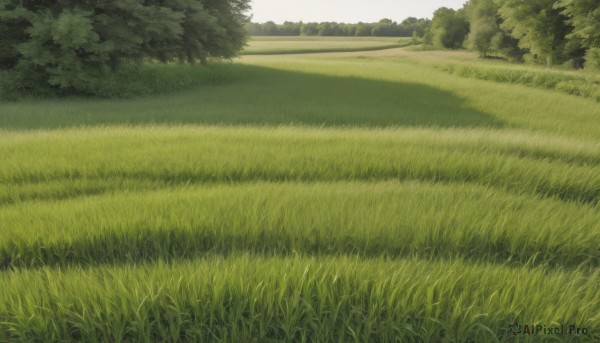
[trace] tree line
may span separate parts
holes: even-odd
[[[410,17],[399,23],[385,18],[376,23],[363,23],[351,24],[331,22],[314,23],[292,22],[287,21],[282,24],[277,24],[271,21],[263,23],[247,23],[246,28],[248,34],[258,36],[372,36],[411,37],[422,42],[426,45],[450,49],[468,48],[478,51],[482,57],[500,57],[512,61],[524,61],[549,65],[563,64],[567,63],[576,68],[600,69],[600,0],[468,0],[462,8],[457,10],[443,7],[434,11],[432,19]]]
[[[352,24],[329,22],[318,23],[286,22],[280,25],[270,22],[261,24],[249,22],[250,0],[29,0],[0,0],[0,89],[29,89],[40,87],[94,94],[97,84],[115,75],[122,67],[149,61],[178,61],[192,63],[206,63],[212,59],[228,59],[237,56],[246,43],[247,35],[394,36],[409,36],[428,45],[452,49],[469,48],[476,50],[484,57],[497,56],[515,61],[527,61],[552,65],[568,63],[578,68],[600,69],[600,0],[470,0],[459,10],[440,8],[434,12],[432,20],[410,17],[399,23],[385,18],[376,23],[362,23]]]
[[[361,22],[354,24],[331,22],[307,22],[309,23],[287,21],[282,24],[277,24],[272,21],[261,23],[255,23],[251,22],[246,25],[246,29],[249,35],[256,36],[352,36],[367,37],[365,36],[387,37],[411,37],[414,35],[422,38],[432,24],[430,19],[410,17],[399,23],[386,18],[374,23],[365,23]]]
[[[28,89],[43,87],[62,90],[71,90],[93,94],[98,84],[117,72],[124,65],[138,64],[145,61],[178,61],[192,63],[198,62],[205,63],[211,59],[235,57],[245,45],[247,36],[244,26],[248,21],[249,0],[117,0],[113,1],[95,0],[0,0],[0,78],[5,88]]]
[[[460,10],[441,8],[434,12],[430,31],[425,34],[424,42],[431,45],[452,49],[467,47],[478,51],[482,57],[495,56],[501,57],[514,61],[526,61],[543,64],[550,66],[567,63],[576,68],[600,69],[600,0],[469,0]]]

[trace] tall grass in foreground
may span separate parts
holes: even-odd
[[[22,197],[32,197],[30,184],[90,180],[97,185],[99,180],[143,180],[149,183],[170,183],[174,184],[227,182],[276,181],[411,180],[451,183],[471,183],[519,194],[547,197],[595,205],[600,198],[599,146],[594,142],[587,146],[584,141],[572,140],[562,147],[564,140],[541,136],[540,140],[524,138],[525,133],[513,137],[529,142],[519,146],[503,141],[511,137],[489,131],[481,131],[466,138],[460,137],[465,131],[445,130],[445,140],[433,130],[354,131],[301,129],[199,128],[181,129],[142,128],[120,129],[101,129],[16,135],[0,141],[0,152],[3,162],[0,166],[0,183],[7,185],[0,193],[0,201],[13,202]],[[476,138],[490,133],[491,138]],[[466,144],[474,139],[481,144]]]
[[[575,325],[592,329],[589,336],[557,336],[555,341],[591,342],[599,338],[595,329],[600,325],[600,297],[594,290],[600,281],[600,273],[584,274],[578,271],[548,271],[541,268],[510,268],[499,265],[473,265],[458,260],[429,262],[412,259],[400,261],[338,257],[324,259],[310,258],[258,258],[243,255],[170,265],[162,263],[129,267],[22,270],[0,274],[0,340],[98,341],[102,342],[209,341],[368,342],[454,342],[469,339],[478,342],[539,341],[539,337],[516,339],[507,330],[512,322],[542,324],[546,326]]]
[[[122,263],[161,259],[169,260],[218,254],[225,256],[234,252],[251,252],[255,254],[285,256],[292,254],[323,256],[352,255],[366,257],[394,257],[417,256],[433,260],[458,257],[466,260],[535,265],[544,264],[566,267],[596,267],[600,265],[600,212],[587,206],[506,194],[482,187],[459,185],[435,185],[423,183],[299,183],[238,185],[177,188],[152,192],[116,194],[55,202],[33,202],[0,208],[0,221],[7,232],[0,240],[0,268],[54,265]]]
[[[211,71],[172,65],[149,66],[172,81],[164,89],[198,85],[185,91],[151,97],[118,100],[62,99],[0,103],[0,204],[0,342],[73,341],[123,342],[186,341],[257,342],[595,342],[600,341],[600,249],[600,107],[593,101],[546,90],[458,77],[435,68],[441,57],[461,64],[473,57],[468,52],[455,59],[452,52],[408,52],[399,49],[387,52],[243,57],[243,65],[218,65]],[[589,330],[587,335],[512,336],[509,324],[551,326],[572,325]],[[149,89],[162,89],[158,82]]]

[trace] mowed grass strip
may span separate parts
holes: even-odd
[[[157,341],[256,341],[383,342],[405,342],[410,341],[443,342],[471,340],[489,342],[514,342],[514,336],[508,331],[510,323],[542,323],[547,326],[573,325],[589,329],[589,335],[551,337],[558,342],[592,342],[597,340],[600,323],[600,294],[594,290],[600,282],[600,272],[586,274],[579,271],[550,271],[543,268],[516,268],[486,264],[470,264],[459,260],[429,262],[416,259],[397,261],[340,257],[320,258],[259,258],[242,255],[171,264],[160,263],[135,266],[89,268],[22,270],[0,273],[0,341],[72,341],[150,342]],[[539,341],[537,335],[528,341]]]
[[[407,46],[412,44],[412,38],[384,37],[283,37],[266,37],[256,36],[250,38],[248,45],[242,52],[243,55],[264,55],[287,54],[313,53],[332,52],[361,51],[367,51],[380,50]]]
[[[0,208],[0,222],[5,233],[0,240],[0,260],[4,268],[55,265],[120,263],[162,259],[170,260],[215,254],[224,255],[243,252],[269,256],[308,255],[354,255],[366,257],[392,257],[417,256],[430,259],[458,257],[474,261],[509,262],[519,264],[545,264],[565,267],[598,266],[600,262],[600,211],[589,206],[508,194],[478,186],[388,182],[378,183],[262,183],[179,188],[150,192],[115,194],[55,202],[34,202]]]
[[[2,203],[12,203],[24,198],[52,198],[43,191],[54,192],[59,199],[64,191],[51,185],[75,181],[81,192],[117,189],[98,180],[119,180],[137,190],[135,183],[168,184],[263,181],[320,181],[408,179],[450,183],[470,183],[538,197],[550,197],[596,205],[600,196],[599,146],[597,142],[532,134],[529,139],[526,132],[450,130],[421,129],[373,130],[349,130],[293,128],[180,128],[145,127],[141,128],[102,128],[33,133],[10,133],[0,140],[0,183],[6,185],[0,193]],[[33,184],[40,184],[40,192],[36,195]],[[91,187],[86,188],[89,179]]]

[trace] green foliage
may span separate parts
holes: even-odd
[[[496,13],[497,13],[497,9],[493,0],[472,0],[469,5],[469,20],[470,24],[469,45],[472,49],[477,50],[482,57],[486,57],[492,51],[494,38],[497,34],[501,34],[498,27]]]
[[[498,11],[500,7],[500,3],[494,0],[471,0],[466,7],[470,24],[469,43],[470,48],[479,52],[480,56],[485,57],[489,55],[499,55],[513,61],[519,61],[524,53],[518,46],[518,41],[513,38],[501,28],[503,21]]]
[[[592,50],[596,49],[600,49],[600,2],[592,0],[582,0],[578,1],[566,0],[556,2],[555,7],[563,10],[562,14],[568,17],[567,22],[573,26],[573,31],[567,37],[570,43],[569,46],[572,55],[575,55],[575,66],[582,68],[583,60],[589,69],[596,69],[598,64],[597,53]],[[585,57],[582,56],[586,53]]]
[[[362,37],[371,36],[372,34],[372,29],[369,24],[359,23],[357,26],[355,34],[358,37]]]
[[[16,69],[23,78],[34,77],[38,80],[45,79],[47,85],[65,89],[75,89],[87,92],[106,74],[111,42],[101,42],[100,37],[94,30],[92,23],[92,12],[75,9],[64,9],[57,17],[49,10],[39,11],[35,14],[30,26],[26,31],[30,39],[19,45],[20,58]]]
[[[420,38],[422,38],[431,25],[431,20],[422,18],[418,19],[414,17],[410,17],[402,21],[400,25],[409,28],[413,32],[413,36],[415,35]]]
[[[490,54],[500,55],[514,61],[520,61],[526,53],[530,53],[525,59],[529,61],[550,65],[569,63],[576,68],[583,68],[585,51],[600,46],[600,4],[594,0],[584,0],[580,1],[570,0],[534,0],[530,1],[512,0],[499,1],[493,0],[469,0],[465,6],[469,18],[470,26],[469,44],[472,49],[477,50],[484,58]]]
[[[523,62],[524,56],[528,51],[519,47],[519,41],[506,32],[500,27],[500,32],[493,36],[492,40],[491,45],[494,50],[494,52],[505,58],[509,61],[514,62]]]
[[[421,40],[418,35],[416,31],[414,31],[411,40],[412,45],[417,45],[421,43]]]
[[[476,21],[472,22],[470,26],[469,43],[471,48],[477,50],[482,57],[487,57],[492,50],[494,38],[498,33],[498,28],[495,22],[490,20],[484,19],[483,18]]]
[[[573,32],[566,37],[573,39],[579,39],[582,45],[587,48],[600,48],[600,2],[593,0],[559,0],[554,6],[562,10],[562,14],[568,17],[568,22],[574,27]]]
[[[596,47],[595,48],[591,48],[587,51],[585,59],[586,61],[585,66],[586,64],[586,69],[588,69],[594,71],[600,71],[600,48]]]
[[[234,80],[239,79],[240,75],[223,63],[214,63],[206,66],[192,65],[165,65],[153,63],[141,65],[122,65],[117,72],[110,72],[96,80],[92,80],[81,87],[85,86],[85,93],[100,98],[128,98],[179,91],[203,85],[215,85],[227,83]],[[32,97],[54,99],[60,99],[71,96],[81,95],[82,87],[78,90],[70,89],[62,89],[56,90],[31,83],[31,87],[26,92],[27,97]],[[18,82],[13,79],[16,75],[2,70],[0,80],[0,99],[14,101],[24,97],[24,91],[14,90],[13,85]]]
[[[107,79],[114,79],[119,66],[153,60],[166,62],[176,60],[194,63],[197,59],[204,63],[213,58],[230,58],[237,55],[245,43],[245,32],[243,28],[246,18],[243,13],[248,8],[246,0],[213,1],[201,0],[146,1],[82,2],[63,2],[51,1],[44,3],[21,2],[6,0],[0,3],[0,44],[7,48],[0,57],[1,67],[13,75],[12,90],[35,91],[40,88],[48,92],[58,91],[71,93],[96,94],[100,84]]]
[[[399,23],[393,21],[389,19],[383,19],[375,23],[363,23],[351,24],[332,22],[310,23],[294,22],[284,22],[281,26],[271,21],[263,23],[247,23],[246,28],[247,32],[253,36],[344,36],[349,37],[353,36],[362,37],[370,36],[377,37],[411,37],[415,31],[418,37],[422,37],[430,25],[431,21],[424,18],[419,19],[411,17]]]
[[[518,39],[520,48],[528,49],[535,59],[540,61],[550,66],[556,64],[562,63],[568,59],[569,42],[566,36],[572,31],[572,27],[566,23],[567,17],[561,13],[561,9],[555,9],[555,0],[532,0],[528,1],[516,0],[505,0],[499,10],[499,12],[503,20],[502,27],[510,33],[514,38]]]
[[[464,17],[462,13],[448,8],[442,7],[435,11],[432,20],[431,29],[433,44],[439,47],[450,49],[457,49],[461,48],[466,37],[469,31],[469,23]]]
[[[433,34],[431,30],[431,28],[429,28],[425,33],[423,37],[423,44],[428,47],[433,45]]]

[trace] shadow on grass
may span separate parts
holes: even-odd
[[[469,108],[463,99],[449,92],[420,84],[295,72],[248,65],[231,64],[221,66],[223,73],[238,75],[237,80],[217,85],[208,83],[188,90],[160,95],[121,100],[102,100],[77,98],[45,100],[30,100],[0,105],[0,128],[11,129],[40,129],[96,125],[187,124],[258,125],[264,126],[297,124],[312,126],[343,126],[371,127],[411,126],[460,127],[502,127],[503,123],[490,115]],[[170,65],[164,68],[182,68],[182,66]]]
[[[53,242],[34,241],[27,246],[4,245],[0,249],[0,271],[27,268],[81,266],[135,264],[161,260],[166,261],[190,260],[212,256],[225,256],[245,254],[269,257],[315,256],[320,257],[343,256],[356,256],[362,258],[387,258],[392,259],[415,258],[433,261],[458,258],[469,262],[498,264],[510,266],[546,266],[550,268],[598,268],[600,259],[586,251],[545,251],[534,244],[520,253],[511,253],[510,242],[508,238],[492,240],[483,236],[472,236],[459,246],[442,239],[421,243],[383,236],[368,239],[346,235],[331,235],[315,229],[310,235],[304,236],[282,230],[276,232],[272,230],[251,233],[243,232],[237,233],[199,226],[196,230],[180,230],[175,227],[160,230],[143,229],[122,231],[77,240]]]

